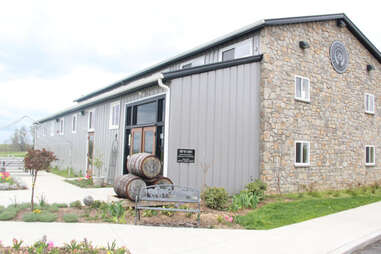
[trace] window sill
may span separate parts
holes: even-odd
[[[375,112],[365,111],[365,113],[371,115],[375,115]]]
[[[88,132],[95,132],[95,129],[88,129]]]
[[[114,130],[119,129],[119,126],[111,126],[110,125],[109,130]]]
[[[294,166],[297,167],[310,167],[310,166],[309,162],[308,164],[304,163],[295,163]]]
[[[294,97],[295,101],[302,102],[310,104],[310,100],[307,100],[300,98],[295,97],[295,99]]]
[[[72,134],[76,134],[77,132],[76,131],[72,131]]]
[[[377,165],[374,163],[366,163],[365,166],[368,167],[374,167]]]

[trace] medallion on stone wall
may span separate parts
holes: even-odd
[[[349,60],[349,56],[347,51],[343,43],[339,41],[334,41],[331,46],[330,49],[330,55],[331,63],[334,69],[339,73],[343,73],[346,71],[348,64]]]

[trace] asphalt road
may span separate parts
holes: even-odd
[[[381,252],[381,240],[369,245],[364,248],[353,253],[354,254],[380,254]]]

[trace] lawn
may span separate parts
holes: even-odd
[[[63,170],[61,170],[56,167],[49,169],[49,172],[66,178],[74,178],[82,176],[79,174],[74,173],[72,169],[70,171],[70,168],[67,168]]]
[[[26,153],[27,152],[0,152],[0,157],[25,157]]]
[[[90,179],[84,178],[78,178],[80,179],[69,180],[65,180],[65,182],[67,182],[71,184],[75,185],[82,188],[98,188],[113,187],[113,185],[105,184],[98,186],[94,184],[91,178]]]
[[[254,210],[249,212],[245,215],[235,217],[235,222],[248,229],[270,229],[282,226],[300,222],[357,207],[379,201],[381,201],[381,189],[377,186],[372,186],[370,187],[365,187],[343,191],[316,192],[312,192],[301,194],[294,194],[288,195],[267,197],[267,201],[268,203]]]

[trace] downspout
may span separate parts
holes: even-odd
[[[169,141],[168,139],[169,135],[169,130],[170,102],[170,88],[169,86],[164,84],[163,81],[164,76],[160,72],[158,80],[158,86],[166,90],[165,105],[165,112],[164,131],[164,157],[163,174],[166,178],[168,174],[168,161]]]

